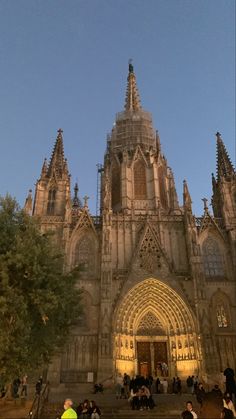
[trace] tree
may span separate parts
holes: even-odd
[[[4,198],[0,198],[0,376],[8,381],[19,375],[36,369],[48,362],[55,353],[61,348],[67,337],[71,326],[78,320],[81,313],[80,292],[76,284],[78,276],[78,271],[67,273],[63,272],[63,256],[53,244],[53,237],[48,233],[42,234],[37,221],[20,209],[16,201],[8,195]]]

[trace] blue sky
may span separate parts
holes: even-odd
[[[29,187],[33,188],[39,175],[44,157],[50,157],[58,128],[63,128],[65,150],[73,183],[78,180],[81,196],[89,195],[91,212],[95,214],[96,192],[96,163],[102,163],[106,144],[106,135],[111,129],[117,112],[123,110],[129,57],[133,62],[143,108],[152,113],[155,128],[159,130],[163,151],[174,172],[179,199],[182,204],[182,180],[187,179],[193,202],[193,208],[197,215],[202,215],[202,197],[211,198],[211,172],[215,172],[216,161],[215,132],[220,130],[232,160],[235,159],[235,2],[231,0],[61,0],[41,1],[1,0],[0,5],[0,170],[0,194],[4,195],[7,191],[16,197],[22,206]]]

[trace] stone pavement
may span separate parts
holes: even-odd
[[[29,412],[32,405],[32,400],[28,400],[25,402],[20,399],[18,399],[15,401],[11,400],[7,401],[0,401],[0,419],[15,419],[28,418],[29,416]]]

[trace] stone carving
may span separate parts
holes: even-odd
[[[154,237],[150,228],[148,227],[145,232],[145,234],[142,241],[139,252],[140,263],[140,267],[143,268],[148,271],[151,272],[155,271],[157,268],[161,268],[161,253],[159,248]]]
[[[110,242],[110,230],[108,229],[107,228],[104,232],[104,239],[103,243],[104,249],[104,254],[106,255],[110,254],[111,247]]]
[[[159,319],[151,312],[148,312],[141,320],[137,331],[137,335],[151,336],[161,335],[161,336],[166,334],[165,329],[164,331],[163,326]]]

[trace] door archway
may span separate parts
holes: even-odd
[[[195,316],[186,303],[174,289],[155,278],[149,278],[134,286],[125,296],[116,309],[114,319],[114,370],[122,373],[126,372],[132,375],[145,373],[164,376],[177,374],[181,376],[185,376],[191,374],[198,374],[200,365],[200,345],[198,339]]]

